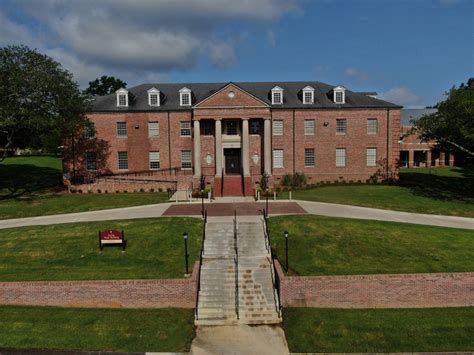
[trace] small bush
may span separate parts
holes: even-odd
[[[78,189],[78,193],[82,193],[83,192],[82,189]]]
[[[163,192],[163,189],[161,187],[157,190],[160,192]]]
[[[142,188],[141,187],[139,191],[142,193],[146,191]]]
[[[285,174],[283,178],[282,185],[288,187],[292,187],[293,183],[293,177],[289,174]]]
[[[97,189],[97,193],[101,194],[100,193],[102,192],[101,189]]]
[[[128,193],[128,191],[126,190],[122,191],[125,193]]]
[[[105,194],[108,194],[108,190],[105,190]]]
[[[115,191],[117,194],[121,192],[118,190]]]
[[[154,188],[150,188],[149,192],[153,192],[151,193],[155,192],[155,189]]]

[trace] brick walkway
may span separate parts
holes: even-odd
[[[262,212],[265,208],[265,202],[258,203],[218,203],[206,204],[205,207],[208,212],[208,216],[230,216],[234,215],[234,208],[237,212],[237,216],[241,216],[262,215]],[[274,215],[281,214],[303,214],[307,212],[298,204],[294,202],[271,202],[269,205],[269,213]],[[201,204],[177,204],[169,207],[163,214],[164,216],[201,215]]]
[[[281,279],[281,297],[283,306],[290,307],[352,308],[417,308],[474,306],[474,272],[451,273],[366,275],[344,276],[327,276],[287,277],[282,275],[281,267],[277,266]]]

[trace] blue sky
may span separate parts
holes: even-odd
[[[72,72],[81,86],[101,75],[114,75],[126,81],[129,87],[145,82],[265,81],[316,80],[333,84],[342,84],[354,91],[377,91],[382,98],[409,107],[421,107],[434,104],[443,98],[443,93],[453,85],[457,85],[474,75],[474,0],[269,0],[83,0],[79,1],[37,0],[0,0],[0,45],[24,43],[52,56]]]

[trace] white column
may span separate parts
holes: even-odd
[[[222,146],[222,133],[221,120],[216,118],[215,123],[215,160],[216,172],[216,176],[221,177],[222,173],[222,153],[223,155]]]
[[[197,178],[201,176],[201,153],[200,132],[200,121],[198,120],[194,120],[194,174]]]
[[[249,150],[249,119],[247,118],[242,118],[242,153],[243,175],[246,176],[250,176],[250,171]]]
[[[264,121],[264,169],[265,173],[271,175],[271,122],[270,118],[265,118]]]

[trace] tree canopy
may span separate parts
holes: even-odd
[[[441,147],[453,151],[461,151],[471,156],[474,156],[474,78],[470,78],[466,84],[462,83],[459,87],[453,87],[446,93],[447,97],[444,101],[440,102],[435,106],[438,110],[436,113],[424,116],[414,123],[414,126],[422,140],[436,140]]]
[[[72,74],[62,68],[60,64],[49,57],[25,46],[7,46],[0,49],[0,146],[4,151],[3,158],[9,148],[20,148],[29,147],[34,148],[55,149],[62,144],[63,140],[88,122],[85,116],[85,112],[88,107],[88,97],[82,93],[72,78]]]
[[[110,77],[105,75],[100,78],[98,78],[93,81],[89,82],[89,87],[84,91],[88,94],[93,95],[101,95],[99,96],[107,95],[113,93],[121,88],[126,88],[127,84],[121,80],[112,76]]]

